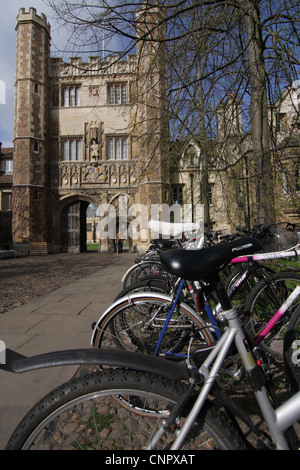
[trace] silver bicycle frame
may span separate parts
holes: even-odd
[[[172,450],[176,450],[180,449],[192,425],[205,402],[231,346],[234,341],[246,372],[251,374],[257,366],[255,360],[244,333],[237,315],[237,311],[234,307],[233,309],[219,313],[228,321],[228,327],[225,332],[199,370],[205,379],[204,384],[194,405],[172,446]],[[272,406],[267,393],[265,386],[262,385],[259,390],[254,390],[255,395],[261,411],[277,449],[289,450],[288,444],[283,434],[284,431],[300,418],[300,391],[276,410]],[[161,432],[157,437],[163,433],[161,429]]]

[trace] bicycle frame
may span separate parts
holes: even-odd
[[[273,440],[278,449],[288,450],[289,447],[283,433],[295,422],[300,418],[300,391],[277,409],[273,408],[269,399],[267,391],[264,384],[264,377],[247,342],[243,329],[239,322],[236,307],[226,311],[222,311],[219,315],[228,322],[228,327],[220,340],[213,349],[199,369],[199,373],[204,377],[204,384],[191,411],[187,417],[172,446],[171,450],[177,450],[181,448],[186,437],[193,423],[196,419],[204,404],[213,385],[231,346],[235,343],[237,349],[243,364],[252,384],[254,384],[254,391],[256,399]],[[148,449],[154,449],[157,442],[165,431],[162,426],[149,445]]]
[[[161,332],[157,341],[155,350],[154,354],[155,356],[158,352],[160,345],[173,313],[178,302],[178,301],[186,280],[182,279],[181,281],[179,278],[180,284],[174,300],[172,303],[170,310],[165,321]],[[215,317],[208,303],[204,305],[208,316],[215,330],[217,337],[220,338],[222,334],[215,319]],[[168,355],[168,352],[161,352],[164,354]],[[195,310],[195,314],[197,315],[197,313]]]
[[[228,264],[231,265],[253,261],[258,261],[294,257],[300,255],[300,251],[297,246],[287,251],[282,251],[266,253],[255,254],[237,257],[231,260]],[[296,288],[296,292],[292,293],[289,298],[279,309],[270,320],[254,341],[255,346],[258,346],[265,337],[271,330],[277,322],[288,309],[300,293],[298,288]],[[156,344],[154,355],[157,355],[162,340],[178,301],[185,283],[192,287],[192,282],[182,279],[178,279],[176,284],[180,283],[178,290],[170,300],[170,309]],[[216,315],[218,311],[218,305],[213,312],[210,306],[205,300],[205,310],[211,323],[211,326],[214,330],[218,340],[222,337],[222,332],[216,320]],[[247,273],[242,273],[240,278],[235,282],[239,288],[249,277],[249,272],[247,269]],[[164,355],[183,356],[177,353],[169,353],[165,350],[160,352]],[[195,287],[196,289],[201,287],[200,283],[194,282]],[[194,309],[195,316],[200,314],[199,307],[198,310]],[[105,312],[98,321],[96,326],[96,328],[100,321],[105,316],[106,312]],[[235,288],[231,292],[229,297],[231,297],[235,291]],[[130,296],[131,300],[134,296]],[[93,336],[92,338],[92,345],[93,343]]]
[[[300,283],[297,286],[269,321],[262,331],[257,336],[254,341],[254,345],[258,346],[261,342],[272,329],[274,326],[286,312],[300,294]],[[300,251],[297,246],[287,251],[283,251],[266,253],[249,255],[238,257],[231,260],[230,265],[252,261],[259,261],[275,259],[281,259],[291,257],[297,257],[300,255]]]
[[[255,346],[258,346],[260,343],[265,337],[272,329],[273,327],[290,307],[300,294],[300,285],[299,283],[296,287],[285,301],[264,328],[255,339],[254,342]]]
[[[300,255],[300,250],[295,247],[287,251],[283,251],[249,255],[234,258],[228,265],[232,265],[253,261],[258,261],[291,257],[294,257]],[[257,347],[265,337],[288,309],[300,294],[300,288],[298,285],[288,298],[275,314],[256,338],[254,343]],[[179,291],[171,308],[157,343],[155,351],[155,355],[157,354],[161,341],[182,290],[185,282],[191,285],[190,281],[182,280],[180,284]],[[221,339],[222,333],[215,319],[215,315],[205,298],[205,309],[211,323],[215,330],[217,338]],[[236,290],[247,280],[251,273],[249,270],[246,270],[239,278],[235,283],[229,294],[230,299]],[[197,289],[197,284],[195,281],[194,283]],[[198,288],[200,288],[200,284],[199,284]]]
[[[300,294],[300,283],[297,286],[285,301],[263,329],[257,336],[254,340],[254,345],[258,346],[272,329],[275,325],[286,312],[297,298]],[[160,346],[161,342],[175,308],[184,285],[185,280],[181,280],[179,288],[175,299],[171,307],[157,342],[155,351],[154,355],[156,355]],[[214,329],[218,339],[221,339],[222,333],[215,318],[215,315],[212,311],[208,303],[205,303],[205,309],[208,316]]]
[[[294,247],[293,247],[288,250],[280,251],[276,252],[262,253],[242,256],[234,258],[230,261],[229,265],[233,265],[235,264],[242,263],[250,261],[264,261],[274,259],[279,259],[293,257],[299,258],[297,257],[300,256],[300,252],[299,245],[298,245]]]

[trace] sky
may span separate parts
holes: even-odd
[[[13,125],[14,103],[14,88],[15,66],[16,33],[15,29],[17,16],[20,8],[24,8],[28,12],[30,7],[36,8],[37,14],[45,13],[48,21],[51,25],[51,31],[52,43],[60,45],[63,50],[66,39],[55,23],[51,9],[41,0],[8,0],[10,1],[1,0],[0,3],[0,92],[0,142],[2,142],[2,147],[13,147]]]

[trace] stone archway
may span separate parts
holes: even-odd
[[[70,253],[83,252],[87,251],[87,208],[92,202],[96,207],[97,203],[97,199],[91,197],[87,197],[81,194],[63,197],[52,206],[52,224],[50,236],[51,242],[51,253],[69,252]]]

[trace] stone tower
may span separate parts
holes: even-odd
[[[140,172],[140,181],[138,197],[139,202],[149,208],[153,204],[168,204],[170,200],[170,194],[168,182],[168,170],[166,166],[166,150],[168,146],[168,108],[166,94],[166,52],[164,39],[166,35],[164,19],[164,10],[159,6],[152,6],[145,3],[137,13],[136,20],[138,70],[137,75],[138,101],[137,106],[139,119],[138,134],[142,136],[141,155],[142,168]]]
[[[19,250],[28,250],[29,243],[36,242],[47,242],[48,230],[47,214],[49,214],[48,205],[49,194],[48,169],[48,138],[47,134],[49,127],[49,78],[48,69],[50,49],[50,27],[44,15],[38,16],[34,8],[30,8],[29,13],[22,8],[18,13],[16,28],[17,35],[16,52],[15,94],[14,135],[14,166],[13,189],[13,239]]]

